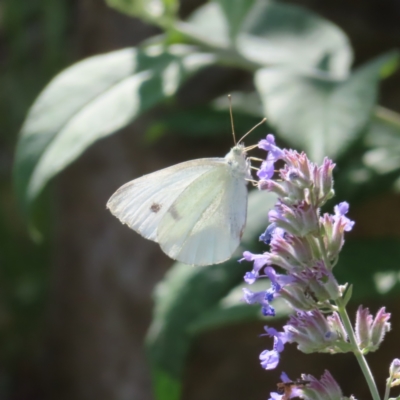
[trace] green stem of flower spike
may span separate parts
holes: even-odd
[[[373,400],[380,400],[379,392],[378,392],[375,381],[368,364],[364,356],[358,346],[352,324],[346,310],[345,305],[342,299],[336,300],[337,310],[340,316],[353,349],[353,352],[358,362],[366,380],[370,390]],[[319,225],[319,230],[317,238],[320,248],[321,254],[327,268],[332,269],[332,267],[328,258],[322,237],[322,233]]]
[[[353,348],[353,352],[358,362],[366,380],[370,390],[373,400],[380,400],[379,392],[378,392],[375,381],[368,364],[364,356],[358,347],[354,331],[346,309],[341,299],[336,301],[338,308],[339,313],[344,326],[351,344]]]

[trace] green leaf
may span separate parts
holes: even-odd
[[[234,119],[236,119],[236,114],[243,114],[251,116],[256,117],[258,123],[263,117],[263,109],[261,101],[259,94],[255,91],[252,92],[230,92],[231,98],[232,108]],[[227,100],[227,96],[221,96],[213,101],[212,104],[213,108],[220,111],[229,112],[229,103]]]
[[[389,173],[394,171],[400,169],[400,115],[394,112],[381,107],[378,107],[364,140],[365,145],[371,150],[366,152],[363,158],[365,165],[375,171],[380,175]]]
[[[241,28],[243,22],[246,17],[248,12],[252,8],[256,1],[257,0],[237,0],[233,1],[229,0],[217,0],[217,2],[220,6],[223,12],[228,23],[229,37],[230,35],[231,40],[234,40]]]
[[[270,123],[275,126],[279,133],[290,145],[306,151],[311,159],[319,163],[325,156],[336,157],[344,152],[359,137],[369,120],[376,101],[378,83],[382,69],[397,57],[397,53],[393,52],[372,61],[357,70],[345,80],[334,79],[330,76],[320,73],[303,73],[287,68],[266,68],[256,72],[255,83],[263,102],[266,115]]]
[[[270,194],[262,192],[253,191],[249,197],[249,212],[247,224],[242,243],[242,247],[236,252],[231,261],[222,264],[199,268],[193,268],[177,262],[168,273],[165,279],[157,288],[155,295],[155,309],[154,316],[147,340],[150,361],[153,371],[162,372],[163,376],[168,376],[170,381],[181,381],[187,352],[193,338],[190,328],[193,323],[210,310],[214,309],[218,304],[242,279],[245,272],[249,266],[237,262],[243,249],[254,249],[254,240],[266,227],[268,210],[273,204],[276,198]],[[167,399],[166,394],[161,393],[157,400]]]
[[[332,23],[301,7],[280,2],[257,0],[246,17],[237,38],[237,49],[243,56],[249,60],[262,65],[290,65],[297,69],[307,67],[325,69],[338,77],[343,77],[347,75],[352,59],[352,52],[349,41],[343,31]]]
[[[345,293],[343,299],[343,307],[346,307],[352,296],[353,286],[354,285],[350,285],[346,288]]]
[[[228,22],[219,4],[214,2],[210,2],[195,10],[191,15],[187,22],[179,24],[179,29],[184,33],[206,45],[223,49],[228,49],[231,45]]]
[[[215,0],[204,5],[196,10],[190,17],[187,23],[179,23],[177,27],[180,32],[201,44],[213,47],[218,56],[229,64],[239,66],[253,70],[259,66],[272,65],[290,65],[296,68],[318,68],[327,70],[339,78],[347,75],[352,58],[352,52],[347,37],[338,27],[311,12],[296,6],[281,3],[270,0]]]
[[[159,25],[163,25],[168,18],[174,18],[176,14],[178,6],[177,0],[106,0],[107,4],[111,7],[125,14],[140,18],[151,23]]]
[[[393,189],[398,191],[400,187],[399,171],[400,169],[400,160],[399,156],[400,148],[400,115],[394,112],[381,107],[376,107],[372,119],[363,136],[361,141],[357,142],[357,146],[353,146],[351,151],[346,153],[346,157],[342,157],[339,163],[341,169],[335,172],[335,191],[339,199],[345,199],[351,203],[363,202],[371,196]]]
[[[17,148],[14,173],[17,194],[24,211],[29,216],[32,204],[48,181],[77,158],[93,143],[125,126],[144,111],[175,93],[185,76],[214,61],[211,55],[196,53],[192,47],[177,45],[166,49],[156,46],[150,46],[144,50],[126,49],[90,58],[76,64],[62,72],[51,81],[34,103],[24,123]]]

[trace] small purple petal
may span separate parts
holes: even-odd
[[[257,176],[261,179],[266,180],[271,179],[274,174],[275,170],[274,164],[275,160],[266,158],[268,159],[267,160],[262,162],[261,166],[259,171],[257,171]]]
[[[277,146],[276,147],[274,135],[270,134],[268,134],[266,138],[266,139],[261,140],[258,145],[259,148],[269,152],[272,156],[272,157],[275,161],[284,157],[284,151]]]
[[[349,204],[346,202],[342,202],[337,205],[334,208],[335,216],[334,214],[333,218],[335,222],[341,219],[343,223],[344,229],[344,231],[351,231],[355,223],[355,222],[346,217],[345,214],[347,214],[349,210]]]
[[[282,382],[286,383],[287,382],[292,382],[292,381],[285,372],[281,372],[283,373],[280,376],[280,380],[281,378]]]
[[[276,367],[279,363],[279,354],[277,351],[273,350],[265,350],[260,354],[259,358],[261,361],[261,365],[264,369],[268,370],[276,368]]]
[[[270,223],[272,224],[268,225],[265,231],[259,238],[259,240],[264,242],[265,244],[269,245],[272,239],[273,234],[276,228],[276,224],[274,223]]]
[[[340,203],[334,207],[334,209],[335,215],[340,216],[342,216],[348,213],[349,209],[349,204],[346,202],[342,202]]]
[[[270,396],[271,396],[269,400],[281,400],[283,396],[284,395],[274,392],[270,392]]]
[[[245,277],[244,275],[244,280],[246,283],[251,285],[252,284],[257,280],[258,274],[257,274],[252,271],[250,272],[246,272]]]

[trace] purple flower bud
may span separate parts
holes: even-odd
[[[314,254],[309,241],[305,238],[294,236],[286,233],[284,237],[280,236],[274,236],[271,245],[271,251],[273,252],[285,254],[289,253],[303,266],[312,265],[315,258]]]
[[[308,374],[303,374],[301,378],[309,383],[302,388],[302,390],[305,398],[309,400],[344,400],[348,398],[344,397],[340,388],[340,387],[329,372],[330,371],[325,370],[324,374],[322,375],[320,381],[313,376]]]
[[[300,153],[294,150],[285,150],[285,156],[284,158],[289,168],[293,171],[297,171],[297,174],[302,181],[306,181],[311,182],[305,186],[308,187],[312,184],[311,183],[313,164],[307,157],[307,156],[304,152]]]
[[[296,316],[291,316],[288,325],[284,326],[284,331],[291,334],[289,342],[296,342],[299,350],[305,353],[320,352],[328,352],[332,354],[347,351],[351,351],[351,346],[337,332],[333,330],[334,327],[330,324],[330,320],[325,318],[325,316],[318,310],[312,310],[314,311],[302,312],[298,312]]]
[[[379,346],[382,342],[386,333],[390,331],[392,325],[388,322],[392,314],[385,312],[385,307],[381,307],[383,308],[379,309],[374,320],[372,324],[372,336],[371,334],[372,347],[370,351],[374,351],[378,349]]]
[[[287,284],[286,286],[279,291],[279,296],[286,300],[290,306],[297,310],[308,311],[314,310],[318,307],[317,300],[313,295],[308,289],[306,283],[302,282],[297,279],[295,282]]]
[[[348,336],[338,313],[335,312],[330,315],[327,318],[328,323],[331,328],[331,331],[335,337],[340,339],[341,340],[346,343],[346,348],[349,344],[348,343]],[[344,347],[343,351],[347,351]]]
[[[359,306],[356,315],[355,333],[356,335],[358,345],[361,350],[365,349],[369,346],[371,339],[371,332],[370,328],[372,324],[373,320],[368,308],[364,308],[361,306]]]
[[[337,281],[331,271],[326,268],[324,263],[322,260],[318,260],[313,267],[307,268],[301,272],[299,276],[303,279],[303,281],[307,282],[309,290],[313,293],[313,295],[319,302],[323,302],[327,300],[337,300],[341,295],[340,287]]]
[[[365,353],[372,351],[376,351],[383,340],[386,332],[390,331],[390,324],[388,321],[390,318],[390,314],[385,312],[385,308],[383,306],[377,313],[374,320],[368,309],[361,306],[357,309],[355,331],[358,345],[361,350]]]
[[[328,200],[333,197],[334,193],[333,186],[333,171],[335,164],[329,158],[324,158],[323,165],[318,169],[319,183],[319,193],[318,197],[320,201],[319,202],[320,207]]]
[[[262,179],[260,181],[259,179],[258,187],[260,190],[264,190],[277,194],[278,197],[284,198],[288,196],[288,192],[286,190],[284,186],[277,182],[269,179],[268,180]]]
[[[392,379],[400,379],[400,359],[397,358],[392,361],[392,362],[389,369],[390,377]]]
[[[344,215],[348,212],[349,206],[347,202],[343,202],[334,207],[335,215],[324,214],[324,216],[320,218],[320,223],[323,228],[325,235],[325,242],[326,250],[328,254],[328,258],[332,260],[337,257],[344,243],[344,231],[350,231],[354,225],[354,221],[352,221]]]
[[[304,201],[295,206],[290,206],[279,200],[274,209],[270,210],[268,215],[270,223],[274,223],[286,231],[296,236],[302,237],[317,230],[318,226],[318,219],[314,209]]]

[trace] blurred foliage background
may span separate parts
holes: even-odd
[[[195,269],[170,262],[157,247],[120,225],[105,209],[106,200],[121,184],[145,173],[191,158],[224,155],[232,144],[226,94],[232,93],[236,132],[244,133],[266,115],[269,126],[256,131],[249,141],[253,142],[273,131],[281,145],[306,151],[317,163],[327,154],[337,163],[335,203],[345,199],[351,203],[351,218],[357,220],[336,270],[339,281],[354,283],[353,312],[360,302],[374,311],[384,303],[393,315],[393,328],[380,352],[368,357],[382,391],[390,360],[399,355],[396,332],[399,328],[400,124],[400,93],[398,63],[400,7],[396,0],[342,1],[320,1],[217,0],[207,3],[195,0],[123,0],[93,1],[4,0],[0,5],[0,142],[0,181],[1,189],[0,226],[0,397],[6,399],[210,399],[231,398],[264,399],[275,387],[280,371],[264,372],[258,365],[258,353],[271,344],[259,335],[265,322],[256,309],[240,303],[241,277],[249,266],[236,264],[241,250],[257,248],[257,236],[265,229],[267,212],[274,199],[258,193],[251,193],[248,225],[242,247],[229,264]],[[318,375],[329,368],[347,395],[368,396],[359,368],[350,356],[303,355],[292,349],[283,355],[282,368],[292,377],[304,372]],[[286,309],[281,304],[276,324],[282,324]]]

